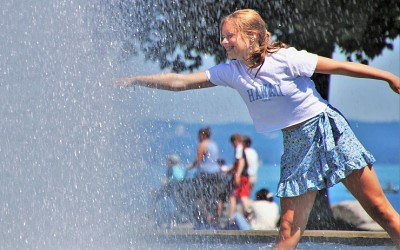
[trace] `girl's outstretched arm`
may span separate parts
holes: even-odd
[[[361,78],[367,78],[381,80],[388,82],[393,91],[400,94],[400,78],[392,73],[370,66],[359,63],[344,61],[340,61],[320,56],[319,56],[315,72],[325,74],[335,74]]]
[[[181,74],[171,73],[150,75],[134,76],[121,78],[114,81],[114,84],[121,87],[126,87],[134,85],[138,85],[147,87],[151,88],[167,90],[174,91],[181,91],[185,90],[205,88],[212,87],[216,86],[209,81],[205,71],[187,74]]]

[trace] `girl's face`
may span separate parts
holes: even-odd
[[[225,49],[227,53],[227,56],[231,59],[236,59],[240,60],[244,63],[249,53],[249,45],[248,39],[244,38],[244,36],[240,34],[231,22],[227,21],[225,21],[221,29],[221,44]]]

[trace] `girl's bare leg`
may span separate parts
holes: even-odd
[[[345,186],[361,204],[366,211],[389,235],[396,246],[396,247],[400,249],[400,216],[392,206],[386,197],[384,193],[374,170],[372,166],[353,171],[347,178],[342,181]]]
[[[281,198],[281,208],[282,212],[278,243],[276,245],[275,249],[294,249],[297,245],[304,231],[307,224],[308,218],[314,203],[317,191],[310,191],[305,194],[295,197]]]

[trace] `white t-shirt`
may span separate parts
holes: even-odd
[[[250,177],[256,177],[257,175],[259,164],[259,160],[258,155],[255,149],[250,147],[246,148],[245,147],[244,151],[246,158],[248,166],[247,172]],[[254,180],[255,182],[255,179]]]
[[[246,104],[255,126],[258,132],[269,132],[285,128],[305,121],[315,116],[324,111],[327,105],[327,101],[322,98],[316,90],[314,82],[310,78],[314,73],[317,62],[317,55],[309,53],[303,50],[299,51],[294,48],[283,48],[274,53],[267,56],[255,79],[254,77],[258,69],[250,69],[239,60],[233,60],[229,63],[216,65],[206,71],[209,80],[214,84],[222,86],[227,86],[236,89]]]
[[[235,148],[234,151],[235,161],[241,159],[243,156],[243,146],[242,144],[238,144]]]

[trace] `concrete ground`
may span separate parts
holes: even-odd
[[[176,241],[193,242],[198,242],[241,243],[250,242],[254,243],[261,242],[276,242],[278,231],[273,231],[251,230],[246,231],[238,230],[194,230],[190,228],[180,228],[178,229],[160,230],[155,233],[160,240],[164,239],[170,242]],[[337,243],[360,246],[394,246],[390,238],[386,232],[378,231],[348,231],[314,230],[306,230],[300,242],[314,242]]]

